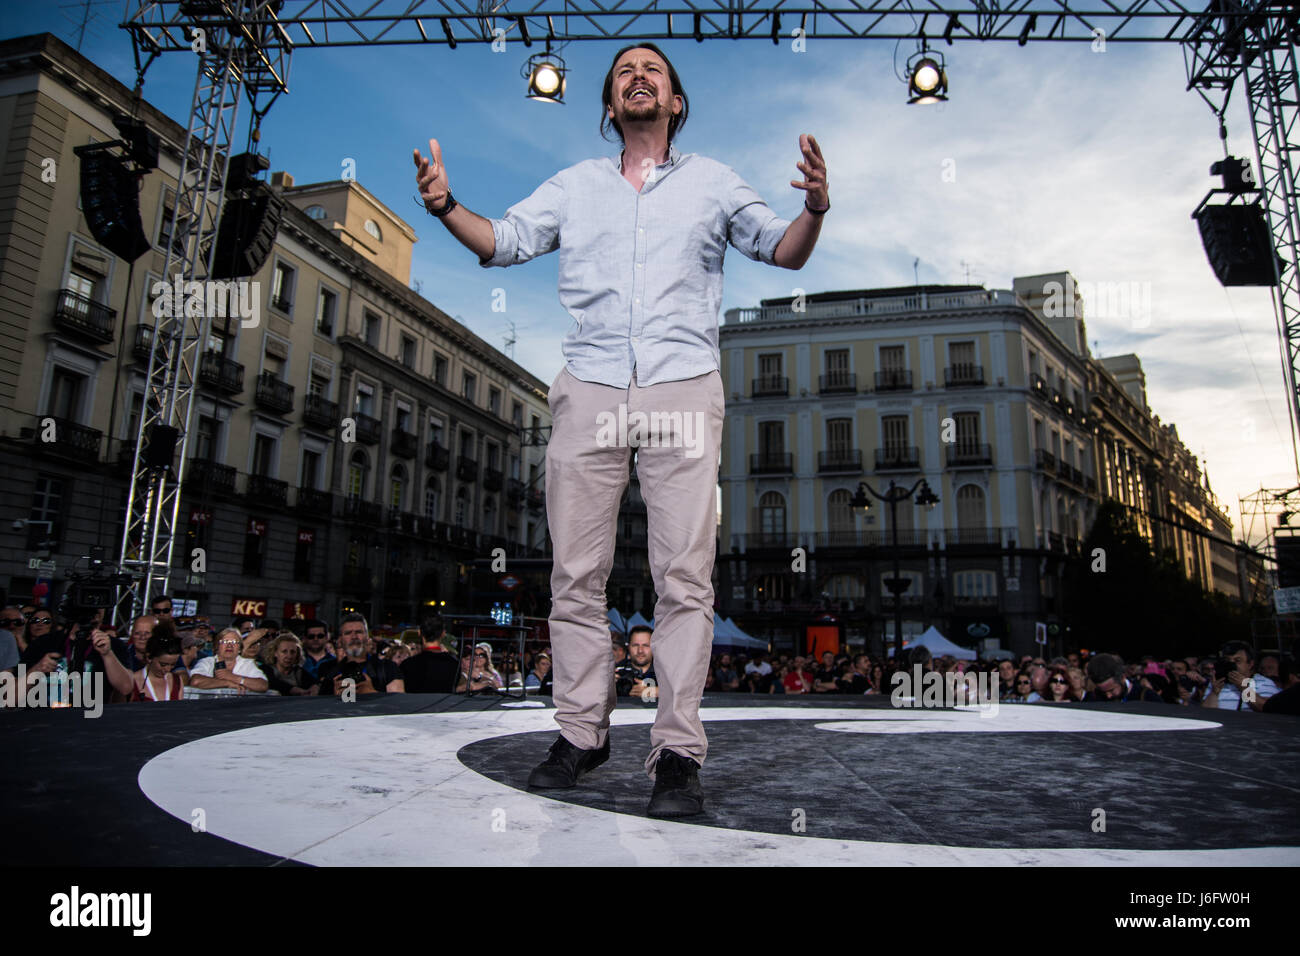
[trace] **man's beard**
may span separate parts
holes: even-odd
[[[346,649],[346,653],[351,657],[365,657],[365,643],[349,644]]]

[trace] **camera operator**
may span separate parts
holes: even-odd
[[[1094,685],[1094,689],[1085,695],[1084,701],[1121,701],[1162,702],[1162,698],[1154,689],[1142,686],[1138,681],[1131,680],[1126,676],[1124,663],[1119,656],[1111,654],[1098,654],[1090,657],[1086,669],[1087,675]]]
[[[630,696],[654,699],[658,697],[658,688],[655,682],[651,639],[652,629],[647,626],[635,626],[629,633],[628,659],[617,665],[615,669],[616,688],[618,696]]]
[[[367,621],[360,613],[350,612],[341,617],[338,635],[343,658],[321,664],[318,671],[321,694],[342,695],[346,689],[345,681],[350,678],[355,681],[354,688],[356,694],[384,693],[405,693],[405,688],[400,669],[391,662],[368,653],[370,639]]]
[[[1254,671],[1254,652],[1248,644],[1240,641],[1231,641],[1224,645],[1214,665],[1215,678],[1204,699],[1202,706],[1219,709],[1262,712],[1266,700],[1279,692],[1279,688],[1273,680]],[[1242,691],[1249,687],[1253,687],[1253,693]]]

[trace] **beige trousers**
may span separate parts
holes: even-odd
[[[553,557],[550,635],[553,657],[553,698],[562,735],[578,748],[602,748],[616,698],[610,625],[606,617],[606,583],[613,564],[619,505],[629,479],[630,454],[636,447],[638,480],[647,508],[649,560],[657,596],[651,653],[660,696],[645,767],[649,775],[664,747],[704,764],[708,744],[698,712],[711,654],[714,621],[712,576],[716,545],[716,490],[724,409],[723,387],[717,371],[686,380],[641,387],[634,382],[624,389],[580,381],[564,369],[548,393],[553,422],[546,458],[546,502]]]

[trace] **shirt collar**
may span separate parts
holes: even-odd
[[[670,167],[676,165],[681,158],[681,154],[675,145],[671,143],[669,145],[669,153],[667,162],[658,164],[656,168]],[[624,150],[620,150],[618,154],[611,156],[611,162],[616,171],[621,171],[622,165],[622,158]]]

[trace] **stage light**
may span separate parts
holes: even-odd
[[[923,49],[912,57],[908,64],[910,104],[926,105],[947,100],[948,84],[942,54],[931,53]]]
[[[555,54],[548,52],[543,54],[535,54],[529,58],[524,68],[524,72],[528,79],[526,98],[541,102],[563,103],[567,85],[567,68],[562,58]]]

